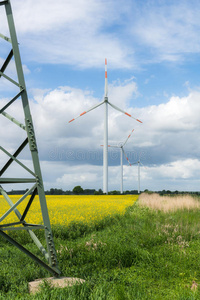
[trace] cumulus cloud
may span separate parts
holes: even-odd
[[[25,60],[30,62],[30,60],[39,63],[67,64],[80,68],[100,67],[102,61],[105,57],[109,57],[110,68],[123,68],[125,69],[138,68],[150,61],[158,62],[165,61],[177,62],[187,58],[188,54],[198,53],[200,48],[198,34],[200,25],[198,13],[200,6],[198,1],[183,2],[177,3],[166,1],[159,2],[155,1],[148,1],[144,3],[133,1],[127,1],[125,6],[123,1],[119,0],[115,1],[93,0],[86,1],[82,0],[73,1],[69,0],[48,1],[48,6],[45,2],[29,0],[25,2],[21,0],[13,3],[13,12],[22,53]],[[4,10],[0,10],[0,17],[2,21],[2,33],[9,35]],[[141,55],[145,51],[145,58]]]
[[[56,182],[57,184],[72,186],[76,183],[78,184],[85,185],[87,184],[87,187],[91,186],[95,186],[96,187],[101,186],[102,176],[102,168],[101,168],[97,166],[92,166],[88,165],[86,166],[75,166],[70,168],[70,172],[68,173],[63,174],[61,177],[57,178]]]
[[[110,57],[110,64],[118,68],[123,66],[128,69],[131,66],[125,58],[131,50],[118,38],[112,28],[120,24],[124,9],[121,5],[121,0],[116,3],[112,0],[107,1],[97,0],[83,1],[85,0],[67,1],[62,0],[54,1],[48,1],[48,4],[40,1],[27,0],[26,2],[19,0],[17,3],[13,2],[13,10],[18,36],[21,46],[23,57],[29,60],[45,63],[64,63],[74,65],[83,68],[98,66],[104,57]],[[1,9],[0,14],[2,21],[2,29],[4,34],[9,35],[4,11]]]
[[[198,53],[200,47],[198,35],[200,24],[198,13],[200,6],[199,2],[195,0],[177,3],[166,1],[148,1],[144,3],[135,1],[127,1],[126,6],[122,0],[88,0],[66,1],[62,0],[45,2],[29,0],[25,1],[20,0],[12,3],[15,22],[21,51],[26,64],[22,67],[27,75],[31,72],[26,62],[37,61],[37,66],[33,63],[32,67],[38,72],[42,69],[41,63],[71,65],[77,69],[102,67],[102,62],[105,57],[109,57],[109,67],[128,71],[130,78],[124,81],[116,80],[109,84],[109,101],[141,120],[143,124],[138,123],[110,107],[109,108],[109,143],[117,144],[125,140],[134,127],[135,131],[125,146],[128,157],[133,163],[139,159],[149,167],[141,172],[141,178],[146,187],[156,189],[156,185],[170,185],[170,180],[176,185],[181,187],[181,180],[191,189],[197,189],[198,184],[199,152],[200,141],[199,134],[200,91],[192,89],[186,80],[185,86],[189,86],[188,95],[168,97],[169,91],[165,95],[165,103],[138,108],[134,106],[134,101],[140,94],[135,78],[129,72],[149,62],[169,61],[173,62],[182,61],[191,54]],[[99,188],[99,179],[102,183],[102,150],[100,146],[103,142],[103,106],[98,108],[69,124],[68,121],[103,100],[94,96],[91,91],[72,87],[70,82],[69,85],[50,89],[32,89],[32,97],[30,103],[44,176],[45,185],[50,188],[54,185],[65,187],[67,182],[73,187],[79,181],[85,188],[98,182],[95,187]],[[2,146],[12,153],[26,137],[24,131],[2,116],[0,136]],[[119,165],[119,151],[109,150],[110,188],[116,189],[120,178]],[[1,107],[16,94],[16,88],[1,77],[0,86],[1,93],[0,98]],[[137,165],[132,168],[124,167],[124,181],[129,190],[137,181]],[[6,111],[24,124],[24,117],[20,98]],[[0,9],[1,33],[9,36],[4,10]],[[1,47],[5,41],[0,39],[0,65],[2,65],[11,44]],[[14,62],[12,60],[6,71],[9,76],[16,79]],[[30,159],[27,150],[19,156],[29,165]],[[143,81],[146,87],[155,75],[151,73],[145,75],[147,79]],[[0,162],[6,161],[7,157],[1,153]],[[3,92],[8,92],[9,99],[4,97]]]
[[[99,148],[103,140],[103,134],[104,114],[103,105],[97,108],[80,118],[71,123],[68,123],[71,119],[79,115],[83,112],[102,101],[102,99],[95,98],[89,91],[85,91],[69,87],[61,87],[52,91],[47,91],[35,90],[34,101],[31,102],[32,114],[35,115],[35,129],[38,135],[38,138],[42,140],[44,145],[46,143],[53,148],[66,147],[65,150],[70,148],[83,149],[91,149],[95,150]],[[125,139],[136,122],[111,108],[109,108],[109,133],[110,139]],[[130,97],[136,95],[137,89],[135,82],[127,82],[127,84],[113,85],[109,94],[109,101],[119,104],[122,109],[126,108],[126,104],[130,98]],[[125,134],[123,134],[123,130],[125,130]],[[125,120],[124,124],[122,120]]]
[[[141,124],[111,108],[109,110],[109,143],[118,144],[126,140],[132,129],[136,128],[124,148],[131,162],[136,162],[139,158],[148,169],[143,171],[143,180],[150,181],[157,178],[165,180],[191,180],[199,176],[198,172],[200,155],[198,150],[200,146],[199,131],[200,91],[192,91],[185,97],[171,97],[167,103],[141,108],[130,107],[130,99],[138,95],[137,86],[133,80],[123,82],[113,83],[110,87],[109,101],[118,105],[143,121]],[[103,142],[103,107],[98,108],[70,123],[68,121],[102,100],[94,97],[91,92],[66,86],[51,90],[33,90],[34,97],[30,102],[41,161],[45,167],[45,181],[48,187],[52,181],[63,186],[68,181],[71,186],[79,181],[84,184],[93,186],[94,181],[102,177],[102,150],[100,146]],[[21,129],[7,120],[2,115],[3,126],[7,129],[0,132],[1,140],[6,149],[12,152],[21,137]],[[118,181],[120,160],[119,151],[109,149],[109,159],[110,171],[114,182]],[[22,113],[21,121],[23,122],[23,114],[19,100],[9,110],[10,114],[18,117],[20,108]],[[132,176],[129,169],[125,169],[125,180],[130,187]],[[1,105],[6,104],[6,99],[1,99]],[[27,154],[20,157],[27,160]],[[110,177],[110,185],[115,186]],[[88,174],[93,174],[90,180]],[[137,180],[137,171],[134,179]],[[49,165],[51,171],[47,172]]]
[[[181,97],[171,97],[167,103],[158,105],[151,106],[140,109],[140,112],[143,118],[144,122],[143,126],[138,128],[142,141],[138,140],[138,144],[146,148],[152,158],[153,163],[157,161],[164,162],[171,161],[181,158],[179,157],[189,158],[187,157],[199,158],[198,150],[200,142],[198,136],[200,122],[198,117],[200,110],[200,101],[199,103],[200,93],[197,91],[192,91],[188,96],[180,98]]]

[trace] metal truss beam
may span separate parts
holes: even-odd
[[[4,5],[9,1],[0,1],[0,6],[3,5]]]
[[[1,71],[3,74],[6,69],[13,56],[13,51],[12,48],[9,54],[2,67],[0,71]],[[0,76],[1,78],[1,74]]]
[[[28,230],[28,232],[34,242],[39,249],[42,253],[47,261],[49,261],[49,254],[48,254],[43,246],[32,230]],[[3,195],[10,207],[12,207],[14,204],[5,191],[0,186],[0,191],[2,195]],[[14,212],[19,220],[21,221],[22,217],[22,216],[16,207],[14,210]],[[27,225],[26,221],[23,220],[23,225],[25,226]]]
[[[13,157],[15,157],[16,158],[21,152],[28,143],[28,138],[25,139],[25,140],[19,147],[13,155]],[[13,158],[10,158],[8,161],[1,170],[0,173],[0,178],[3,174],[8,168],[12,163],[13,162]]]
[[[19,88],[18,93],[0,109],[0,117],[4,116],[10,121],[24,130],[27,136],[23,143],[16,150],[13,155],[2,146],[0,146],[0,150],[4,152],[9,158],[6,164],[0,168],[0,192],[10,207],[5,212],[5,208],[2,216],[0,213],[0,235],[31,258],[32,259],[54,275],[58,276],[60,272],[57,261],[56,252],[53,240],[47,205],[44,190],[36,140],[32,118],[30,110],[28,98],[23,71],[17,38],[10,1],[11,0],[0,1],[0,6],[4,6],[6,14],[9,29],[10,37],[7,37],[0,33],[0,37],[4,39],[3,43],[6,41],[11,43],[12,48],[4,62],[0,70],[0,79],[3,77],[12,84]],[[40,250],[47,262],[43,262],[42,260],[26,249],[16,241],[11,238],[5,231],[10,231],[14,230],[17,232],[24,229],[31,237],[33,241]],[[8,184],[26,184],[29,183],[33,183],[32,187],[14,203],[1,185]],[[31,213],[30,208],[35,198],[36,194],[38,194],[43,224],[32,224],[25,221],[28,214],[31,220]],[[20,122],[15,118],[9,115],[6,111],[7,108],[14,104],[17,99],[21,100],[25,118],[25,125]],[[26,171],[29,177],[20,178],[21,176],[9,178],[3,176],[13,162],[17,163],[19,167]],[[17,156],[23,151],[28,143],[33,166],[33,170],[32,170],[18,159]],[[6,74],[6,70],[11,60],[14,60],[17,76],[17,80],[14,80]],[[39,229],[44,231],[46,245],[43,246],[33,231],[35,229]],[[23,201],[30,197],[25,207],[24,211],[21,214],[18,207]],[[10,223],[6,222],[6,218],[14,212],[19,221],[12,220]]]
[[[1,229],[0,231],[0,235],[16,247],[23,252],[33,260],[55,276],[59,276],[58,271],[56,268],[51,267],[46,264],[32,253],[29,251],[16,241],[4,232]]]
[[[3,107],[0,111],[0,113],[3,113],[5,109],[9,107],[14,101],[20,97],[23,91],[22,89],[12,100]]]
[[[27,205],[21,218],[20,217],[20,222],[23,222],[30,208],[35,196],[37,193],[37,189],[35,188],[31,196]]]

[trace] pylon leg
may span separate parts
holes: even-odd
[[[19,48],[13,17],[10,0],[0,1],[0,6],[4,6],[6,14],[10,35],[10,39],[2,34],[0,36],[6,42],[10,43],[12,48],[0,70],[0,78],[3,77],[11,83],[18,87],[19,91],[4,107],[0,109],[0,115],[5,117],[24,131],[25,131],[27,136],[24,142],[18,148],[13,155],[1,146],[0,145],[0,150],[4,152],[9,158],[8,162],[1,168],[0,175],[0,191],[9,205],[10,207],[4,215],[0,217],[0,235],[10,242],[42,266],[55,275],[59,275],[60,271],[58,268],[56,253],[52,235],[51,227],[48,212],[40,166],[38,152],[32,119],[29,104],[25,82],[22,66]],[[21,245],[10,237],[5,231],[14,230],[19,230],[20,224],[22,230],[26,230],[30,235],[48,262],[46,264]],[[1,185],[15,183],[33,183],[32,187],[14,204],[9,197]],[[42,217],[43,221],[43,225],[29,224],[25,220],[36,194],[38,194],[39,198]],[[15,103],[15,101],[21,97],[25,120],[25,124],[22,124],[13,117],[6,113],[6,109]],[[8,178],[2,177],[6,170],[9,169],[13,162],[17,163],[21,167],[29,173],[29,178]],[[28,143],[29,145],[33,167],[33,171],[18,160],[17,156],[20,154]],[[5,74],[7,67],[12,59],[14,59],[18,81],[14,80]],[[33,229],[39,229],[37,228],[43,229],[45,234],[47,252],[33,232]],[[19,220],[20,221],[5,224],[4,220],[12,211],[14,211]],[[30,195],[30,199],[22,215],[16,207]]]

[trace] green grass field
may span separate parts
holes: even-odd
[[[200,299],[200,212],[198,207],[184,208],[184,207],[167,211],[154,207],[150,209],[147,205],[141,204],[139,199],[135,204],[127,209],[125,215],[114,215],[101,220],[92,227],[81,223],[73,223],[65,227],[54,226],[53,229],[55,245],[58,252],[59,266],[62,272],[62,276],[81,278],[87,280],[84,284],[62,289],[54,288],[44,283],[40,293],[33,295],[28,294],[28,282],[38,278],[42,278],[52,276],[33,262],[23,254],[4,241],[0,239],[0,299],[80,299],[84,300],[89,299],[99,300],[104,299],[115,300],[120,299],[143,299],[175,299],[186,300]],[[32,250],[32,246],[21,233],[20,240],[27,248]]]

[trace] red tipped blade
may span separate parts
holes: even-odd
[[[128,140],[131,136],[134,130],[135,129],[133,129],[125,141],[123,145],[124,146],[127,142]]]
[[[132,118],[141,123],[143,122],[141,121],[138,119],[137,119],[128,113],[124,111],[120,108],[116,106],[109,102],[108,102],[110,106],[111,106],[115,109],[119,111]]]
[[[75,120],[75,118],[74,118],[67,123],[69,123]]]
[[[95,105],[86,111],[83,112],[79,115],[68,122],[69,123],[82,116],[89,112],[98,107],[104,103],[104,101],[100,102],[99,104]]]

